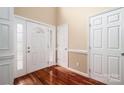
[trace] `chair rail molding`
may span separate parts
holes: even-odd
[[[79,53],[88,55],[88,50],[75,49],[69,49],[68,52]]]

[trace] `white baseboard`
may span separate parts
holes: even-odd
[[[72,71],[83,76],[89,77],[90,76],[86,73],[81,72],[71,68],[67,68],[67,69]]]

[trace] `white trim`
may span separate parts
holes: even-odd
[[[15,17],[22,19],[26,21],[28,21],[39,24],[44,25],[50,27],[50,26],[54,26],[55,25],[45,24],[47,23],[37,21],[26,17],[20,16],[15,14]]]
[[[90,76],[86,73],[84,73],[80,71],[70,68],[65,68],[67,69],[80,75],[88,77]]]
[[[118,8],[107,9],[101,12],[89,17],[89,18],[97,16],[103,14],[116,10],[123,8],[124,7],[116,7]]]
[[[52,39],[53,39],[52,43],[52,47],[53,53],[52,52],[53,56],[52,54],[53,57],[52,64],[51,64],[48,66],[56,65],[56,27],[55,26],[51,26],[49,30],[52,31]],[[49,59],[49,61],[50,61],[50,60]]]
[[[88,34],[87,38],[88,36],[88,44],[87,42],[88,49],[87,62],[87,72],[90,78],[90,32],[91,28],[90,17],[88,20],[89,25],[88,32],[87,36]]]
[[[88,51],[86,50],[74,49],[69,49],[68,52],[71,52],[84,54],[88,55]]]
[[[68,53],[67,58],[68,66],[69,68],[69,52],[68,54],[69,46],[69,24],[65,24],[67,25],[67,55]]]
[[[4,60],[9,59],[13,59],[14,57],[13,53],[12,55],[8,55],[0,56],[0,60],[3,60],[6,59]]]

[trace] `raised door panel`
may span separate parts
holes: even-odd
[[[94,29],[93,32],[93,48],[102,48],[102,29]]]
[[[94,26],[98,25],[102,25],[102,17],[98,17],[93,20],[93,24]]]
[[[8,8],[4,7],[6,8],[0,8],[0,55],[7,55],[12,54],[13,50],[13,33],[14,35],[13,26],[13,8]]]
[[[107,21],[108,23],[112,23],[120,21],[120,13],[113,13],[115,14],[111,14],[107,16]]]
[[[120,82],[121,80],[121,57],[119,56],[108,56],[108,75],[109,77],[108,78],[109,82]]]
[[[0,49],[9,49],[9,25],[5,24],[0,24],[0,43],[1,41],[0,45]],[[4,42],[3,43],[3,41],[4,41]]]
[[[0,61],[0,85],[11,84],[13,84],[13,65],[12,61],[14,60],[10,59],[3,59],[1,60]]]
[[[10,9],[9,11],[10,8],[5,7],[1,7],[0,10],[0,19],[9,20],[10,14],[9,16],[10,13]]]
[[[120,27],[119,26],[115,26],[113,27],[109,27],[107,33],[108,31],[108,41],[107,39],[108,43],[108,48],[111,49],[119,49],[120,47],[120,41],[119,43],[120,39]]]
[[[10,72],[9,74],[9,69],[10,69],[8,64],[4,65],[0,65],[0,77],[1,75],[0,79],[0,83],[1,85],[4,84],[9,84],[7,83],[11,81],[9,79],[10,75],[9,77]]]
[[[107,79],[106,78],[106,69],[104,68],[106,65],[106,63],[104,59],[105,57],[103,54],[99,53],[92,53],[91,58],[91,65],[90,63],[91,67],[91,76],[92,78],[100,81],[106,83]]]
[[[102,55],[96,54],[95,54],[93,56],[93,70],[94,74],[100,75],[101,77],[102,73],[102,67],[103,69],[102,64]]]

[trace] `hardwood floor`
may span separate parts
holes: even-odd
[[[90,78],[88,78],[84,76],[82,76],[66,69],[62,67],[58,66],[50,66],[52,67],[48,67],[37,71],[21,77],[15,79],[14,84],[17,85],[104,85],[104,83],[100,82]]]

